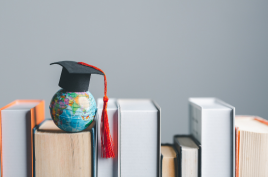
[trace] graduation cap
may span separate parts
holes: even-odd
[[[101,119],[101,150],[102,157],[107,158],[114,157],[113,141],[110,132],[107,111],[107,103],[109,99],[108,100],[107,93],[107,83],[106,74],[100,69],[92,65],[83,62],[67,61],[61,61],[59,62],[55,62],[50,64],[50,65],[57,64],[61,66],[62,66],[62,71],[59,83],[59,86],[68,92],[84,92],[88,91],[88,90],[91,74],[99,74],[104,76],[104,94],[103,101],[104,101],[102,114]]]
[[[91,74],[98,74],[103,75],[105,74],[101,71],[93,67],[89,67],[84,65],[79,64],[78,62],[72,61],[62,61],[58,62],[55,62],[50,64],[50,65],[57,64],[63,66],[62,71],[59,83],[59,86],[65,90],[69,92],[84,92],[88,91]]]

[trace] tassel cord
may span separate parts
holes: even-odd
[[[92,65],[82,62],[79,62],[77,63],[85,66],[90,67],[102,72],[104,75],[104,92],[103,103],[103,107],[101,119],[101,154],[103,158],[113,158],[115,157],[114,153],[114,149],[113,146],[114,146],[111,134],[110,133],[109,123],[108,119],[107,108],[107,104],[109,99],[107,96],[107,83],[106,74],[100,69]]]

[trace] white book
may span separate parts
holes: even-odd
[[[100,134],[101,118],[103,107],[103,100],[104,99],[100,98],[97,101],[98,110],[97,117],[97,155],[97,176],[100,177],[117,177],[118,175],[118,111],[117,104],[115,99],[109,99],[107,107],[108,118],[110,131],[114,144],[114,150],[115,156],[116,157],[107,159],[101,157],[101,138]]]
[[[160,142],[161,144],[160,135],[160,107],[156,103],[151,100],[147,99],[118,99],[119,113],[119,169],[119,177],[158,177],[160,173]]]
[[[44,101],[38,101],[18,100],[11,103],[10,106],[1,110],[1,115],[2,137],[2,160],[3,164],[2,174],[5,177],[25,177],[32,176],[32,163],[33,159],[32,144],[32,129],[36,124],[41,122],[44,118],[43,111]],[[37,116],[39,113],[40,117]]]
[[[189,98],[190,133],[201,143],[201,177],[226,177],[230,177],[235,175],[235,130],[234,126],[235,108],[215,98]]]

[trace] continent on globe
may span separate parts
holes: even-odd
[[[61,129],[68,132],[78,132],[83,130],[89,126],[94,119],[96,112],[97,108],[96,107],[96,102],[94,98],[90,92],[89,91],[83,92],[67,92],[66,90],[62,89],[61,89],[54,95],[52,99],[49,107],[51,116],[55,124]]]

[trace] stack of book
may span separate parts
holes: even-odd
[[[100,133],[103,102],[101,98],[97,100],[98,110],[95,119],[89,127],[82,132],[74,133],[68,133],[58,128],[51,119],[44,119],[44,100],[17,100],[0,109],[0,129],[1,177],[8,177],[106,177],[206,177],[224,177],[228,176],[237,177],[259,177],[268,176],[268,121],[256,116],[235,116],[235,108],[216,98],[189,98],[189,112],[190,134],[184,135],[174,135],[172,144],[161,144],[161,109],[157,103],[149,99],[110,99],[107,108],[111,135],[114,142],[115,157],[108,159],[101,157],[101,142]]]
[[[263,177],[268,176],[268,121],[257,116],[235,116],[235,108],[232,106],[216,98],[189,98],[189,111],[190,135],[175,135],[173,138],[173,144],[161,144],[161,157],[162,171],[160,175],[163,177],[222,177],[230,176],[235,177]]]

